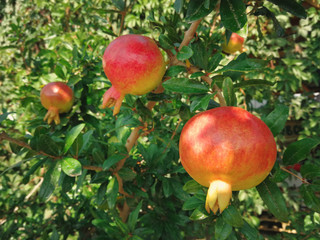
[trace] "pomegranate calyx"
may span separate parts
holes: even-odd
[[[220,208],[220,213],[222,213],[224,209],[228,207],[230,200],[232,196],[232,189],[231,184],[228,183],[221,180],[216,180],[212,182],[211,182],[208,190],[206,200],[205,207],[207,212],[210,213],[210,209],[215,214]]]
[[[113,114],[114,116],[119,113],[121,105],[125,95],[121,93],[112,86],[112,87],[105,92],[103,98],[102,108],[106,108],[106,107],[110,108],[114,106]]]
[[[44,118],[44,121],[47,121],[49,125],[52,121],[54,121],[56,125],[60,124],[59,109],[55,107],[49,107],[49,108]]]

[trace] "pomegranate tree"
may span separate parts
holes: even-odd
[[[104,53],[103,60],[103,68],[106,75],[112,84],[111,88],[104,93],[102,107],[113,107],[114,105],[113,115],[115,115],[119,112],[123,99],[126,94],[141,95],[148,93],[159,85],[165,72],[165,62],[163,56],[156,43],[148,37],[132,34],[124,35],[117,38],[109,44]]]
[[[209,187],[206,199],[205,207],[209,213],[211,209],[215,214],[219,208],[221,213],[228,206],[232,195],[232,191],[247,189],[254,187],[263,181],[267,176],[275,163],[277,152],[276,144],[273,135],[265,123],[255,116],[243,109],[236,107],[220,107],[197,114],[187,122],[182,131],[180,138],[179,148],[181,163],[190,176],[199,183],[204,186]]]
[[[62,82],[53,82],[44,86],[41,91],[40,96],[41,103],[48,111],[44,118],[44,121],[48,121],[49,125],[54,120],[55,124],[59,124],[60,122],[59,113],[63,113],[68,112],[71,108],[73,104],[73,92],[71,88],[64,83]]]
[[[230,38],[228,44],[226,44],[226,38],[225,41],[222,45],[222,50],[226,53],[232,54],[238,51],[242,52],[243,50],[243,48],[244,38],[239,35],[235,33],[232,33]]]

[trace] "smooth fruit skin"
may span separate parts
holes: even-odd
[[[229,40],[228,44],[226,44],[226,38],[225,41],[222,45],[222,49],[225,53],[232,54],[238,51],[241,52],[243,51],[243,48],[244,38],[233,32]]]
[[[236,107],[220,107],[197,114],[188,121],[181,132],[179,146],[180,159],[183,166],[192,178],[203,186],[209,187],[206,204],[206,208],[208,212],[211,210],[216,213],[219,207],[221,213],[228,205],[233,191],[251,188],[262,182],[267,176],[271,170],[276,160],[277,150],[275,141],[271,132],[265,123],[255,116],[243,109]]]
[[[40,93],[40,97],[41,103],[48,111],[44,118],[44,122],[45,121],[47,120],[49,124],[53,121],[57,124],[61,123],[60,122],[59,113],[63,113],[67,112],[72,108],[73,102],[73,92],[71,88],[69,86],[62,82],[53,82],[48,84],[43,87]]]
[[[156,88],[160,84],[166,69],[163,56],[156,43],[151,38],[139,35],[131,34],[127,35],[124,35],[117,38],[109,44],[104,53],[103,60],[103,68],[106,75],[112,84],[112,87],[104,94],[102,108],[115,106],[113,113],[115,115],[119,112],[121,104],[125,94],[142,95],[147,93]]]

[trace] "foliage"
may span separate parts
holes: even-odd
[[[1,176],[0,195],[0,239],[243,239],[263,239],[266,233],[263,229],[263,213],[288,224],[285,230],[272,235],[268,235],[268,239],[317,239],[320,222],[320,166],[319,162],[320,104],[316,97],[319,91],[320,37],[319,6],[312,1],[294,1],[184,0],[166,1],[162,0],[48,1],[6,1],[0,2],[0,143]],[[256,188],[233,193],[232,204],[221,214],[208,214],[204,208],[206,189],[191,179],[179,162],[178,142],[182,127],[195,113],[223,105],[224,100],[227,104],[246,108],[264,120],[272,131],[278,143],[278,160],[270,176]],[[106,47],[117,35],[130,33],[141,34],[155,38],[168,62],[167,69],[161,89],[142,96],[127,95],[118,115],[114,118],[110,109],[104,110],[100,108],[103,92],[111,86],[102,69],[102,56]],[[46,111],[40,104],[40,91],[42,86],[53,81],[64,81],[74,90],[75,102],[71,111],[61,115],[61,125],[48,125],[43,121]],[[232,31],[246,38],[245,44],[246,52],[233,55],[223,54],[221,44]],[[288,121],[299,121],[299,137],[288,143]],[[297,163],[303,164],[299,173],[285,167]],[[298,188],[290,185],[290,181],[297,173],[300,177]]]

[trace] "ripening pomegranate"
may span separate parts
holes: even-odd
[[[103,68],[106,75],[112,84],[112,87],[104,94],[103,99],[102,108],[114,106],[113,115],[116,115],[120,110],[123,99],[126,94],[141,95],[145,94],[156,88],[160,84],[165,71],[165,62],[163,56],[155,42],[148,37],[132,34],[124,35],[117,38],[109,44],[105,51],[103,58]]]
[[[236,107],[219,107],[198,114],[191,118],[186,124],[183,129],[180,137],[179,148],[181,162],[184,168],[194,180],[204,186],[209,187],[206,199],[206,210],[210,213],[210,208],[215,214],[219,208],[221,213],[227,207],[232,196],[232,191],[247,189],[254,187],[263,181],[267,176],[271,170],[275,162],[277,153],[276,144],[273,135],[265,123],[255,116],[243,109]]]
[[[41,103],[48,111],[44,118],[44,121],[48,121],[48,125],[49,124],[53,121],[54,121],[56,125],[60,123],[59,113],[63,113],[68,112],[71,108],[73,104],[73,92],[71,88],[64,83],[62,82],[53,82],[48,84],[43,87],[40,93],[40,97]]]
[[[222,50],[226,53],[232,54],[238,51],[243,52],[243,48],[244,38],[235,33],[232,33],[230,38],[228,44],[226,44],[226,38],[225,41],[222,45]]]

